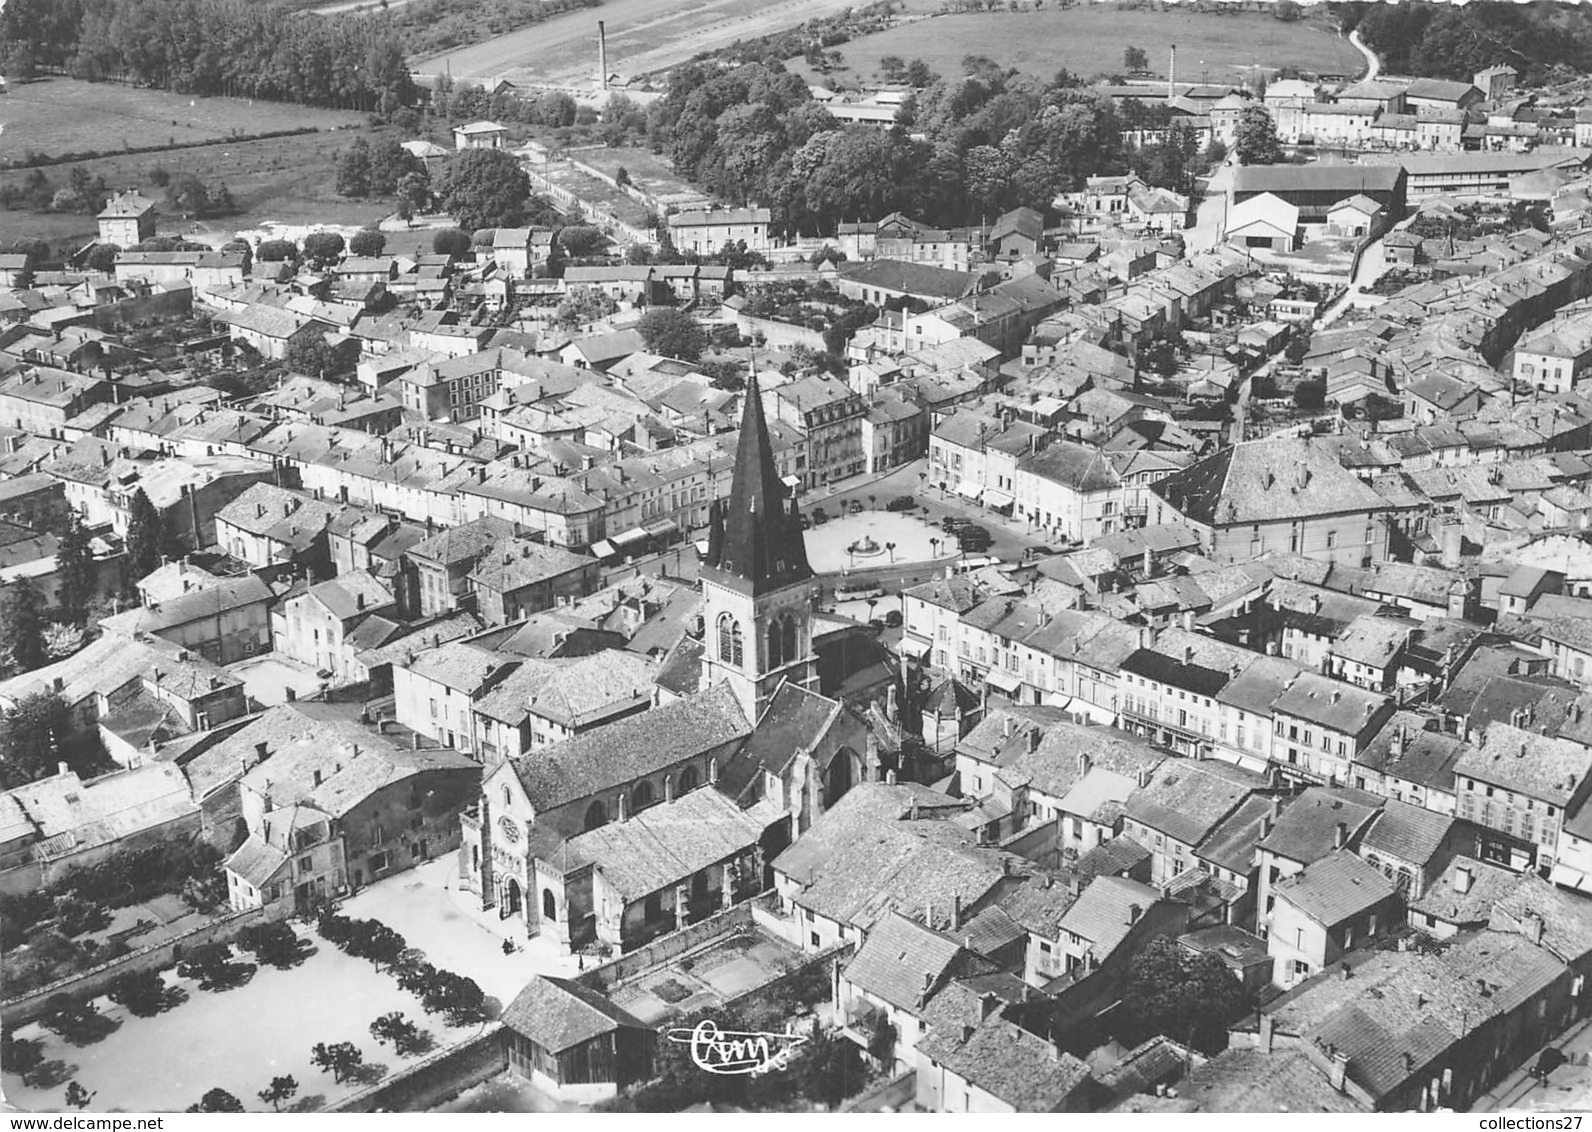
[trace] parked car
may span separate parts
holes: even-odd
[[[886,503],[886,510],[896,512],[903,512],[913,510],[917,505],[914,497],[907,495],[902,495],[893,498]]]
[[[860,500],[854,499],[849,502],[849,514],[861,514],[865,509],[863,504]]]
[[[892,629],[901,627],[903,623],[903,616],[900,610],[890,610],[885,614],[884,621],[885,626]]]
[[[1028,546],[1024,552],[1025,558],[1031,559],[1058,554],[1057,548],[1045,545]]]

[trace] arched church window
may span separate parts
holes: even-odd
[[[681,772],[679,782],[679,793],[684,793],[696,788],[701,780],[697,770],[694,766],[688,765]]]
[[[797,658],[797,624],[795,618],[787,616],[781,620],[782,646],[782,652],[787,663]]]
[[[768,667],[772,669],[780,666],[786,661],[782,649],[783,640],[780,622],[777,620],[770,623],[767,630],[767,645]]]
[[[653,788],[649,781],[643,779],[634,787],[632,802],[633,809],[638,812],[654,803],[655,797]]]
[[[606,809],[602,801],[596,800],[591,803],[586,812],[584,822],[584,828],[587,832],[607,824],[608,819]]]
[[[737,666],[743,665],[743,642],[741,629],[737,621],[730,614],[726,613],[721,615],[718,621],[719,660]]]

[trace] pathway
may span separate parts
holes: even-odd
[[[1352,45],[1365,57],[1367,64],[1367,72],[1360,81],[1367,82],[1377,79],[1381,68],[1379,56],[1361,40],[1357,27],[1348,37]]]

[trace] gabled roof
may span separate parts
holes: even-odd
[[[937,990],[963,951],[957,942],[894,910],[876,923],[856,955],[844,970],[843,977],[857,988],[899,1008],[916,1014],[933,991]]]
[[[604,995],[571,979],[537,975],[524,987],[503,1012],[501,1019],[504,1025],[548,1052],[555,1054],[571,1049],[606,1033],[622,1028],[651,1031],[647,1024],[616,1005]]]
[[[1326,928],[1330,928],[1367,910],[1394,895],[1396,889],[1380,870],[1346,850],[1340,850],[1306,866],[1303,871],[1281,879],[1272,887],[1277,899],[1289,903],[1302,913]]]

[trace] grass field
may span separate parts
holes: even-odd
[[[948,15],[912,21],[840,46],[843,64],[829,80],[869,81],[880,77],[879,59],[890,54],[907,61],[922,59],[942,75],[956,73],[965,55],[986,55],[998,64],[1048,78],[1062,67],[1086,77],[1120,70],[1124,48],[1131,45],[1147,51],[1152,69],[1164,76],[1170,45],[1177,45],[1178,81],[1233,81],[1248,67],[1292,67],[1313,73],[1356,75],[1364,69],[1364,59],[1346,39],[1339,38],[1315,18],[1288,24],[1261,13],[1216,14],[1177,10],[1120,10],[1104,4],[1081,7]],[[826,82],[798,58],[786,64],[810,82]]]
[[[162,153],[114,156],[75,163],[115,188],[139,187],[154,199],[161,199],[161,191],[151,186],[150,173],[158,166],[173,174],[192,173],[207,183],[225,182],[242,211],[236,216],[204,222],[204,231],[225,233],[257,227],[266,222],[290,225],[324,224],[356,226],[374,222],[391,211],[391,201],[350,201],[335,194],[335,154],[361,135],[373,141],[389,132],[368,128],[239,142],[220,142]],[[34,235],[53,241],[93,237],[97,226],[92,215],[0,210],[0,241]],[[162,218],[160,234],[188,235],[189,224]],[[44,170],[54,184],[65,185],[71,165],[56,165]],[[0,184],[21,184],[24,171],[0,173]]]
[[[155,145],[184,145],[221,140],[236,135],[306,127],[329,129],[362,122],[359,114],[243,99],[199,98],[115,84],[95,84],[62,77],[16,85],[0,99],[0,158],[14,162],[30,151],[49,156],[89,152],[105,153]]]
[[[600,149],[584,149],[570,155],[614,177],[621,167],[628,172],[635,186],[657,197],[686,196],[701,196],[700,191],[675,173],[668,158],[640,147],[611,147]]]

